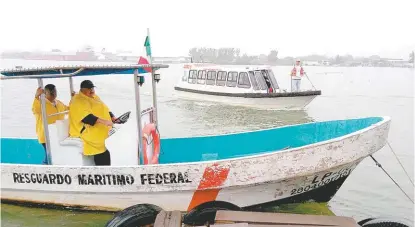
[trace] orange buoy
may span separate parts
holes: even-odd
[[[144,164],[158,164],[160,151],[160,138],[158,133],[157,132],[156,127],[154,123],[149,123],[151,124],[146,124],[143,129],[143,148],[144,160]],[[152,151],[148,151],[149,139],[150,135],[152,137],[153,149]]]

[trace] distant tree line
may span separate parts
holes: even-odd
[[[297,57],[302,61],[315,62],[325,62],[330,65],[349,65],[353,66],[355,64],[368,64],[371,62],[378,62],[382,60],[381,56],[375,55],[367,57],[355,57],[351,55],[337,55],[333,57],[329,57],[324,55],[319,55],[315,54],[311,55],[294,57],[289,56],[282,58],[278,58],[278,50],[272,49],[267,55],[263,54],[257,55],[248,55],[245,53],[242,55],[239,48],[221,48],[217,49],[213,48],[195,48],[197,47],[189,49],[189,55],[194,63],[204,63],[227,64],[240,64],[245,65],[250,64],[259,65],[263,64],[270,65],[293,65]],[[414,63],[414,51],[411,51],[408,61]]]
[[[198,63],[205,63],[228,64],[268,64],[273,65],[277,64],[278,58],[278,50],[271,50],[269,54],[267,55],[262,54],[258,56],[249,55],[245,54],[241,54],[240,49],[238,48],[221,48],[217,49],[213,48],[193,48],[189,50],[189,55],[192,59],[193,62]]]

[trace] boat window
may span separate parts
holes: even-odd
[[[275,89],[279,89],[279,87],[276,79],[274,75],[272,70],[267,70],[268,74]]]
[[[263,76],[260,71],[255,71],[255,76],[257,80],[259,86],[261,90],[267,90],[267,85]]]
[[[253,89],[255,90],[259,90],[259,88],[258,84],[254,75],[254,72],[253,71],[249,71],[249,77],[252,84]]]
[[[189,72],[189,76],[188,83],[195,84],[197,80],[197,74],[196,70],[190,70]]]
[[[227,74],[227,72],[223,71],[219,71],[217,75],[217,78],[216,85],[220,86],[224,86],[226,82]]]
[[[207,77],[206,84],[209,85],[215,85],[216,77],[216,71],[208,71],[207,73]]]
[[[235,87],[237,83],[238,72],[229,72],[228,75],[227,79],[226,86],[231,87]]]
[[[240,72],[239,75],[238,83],[238,87],[243,88],[250,88],[251,86],[248,75],[246,72]]]
[[[199,72],[198,70],[197,83],[200,84],[205,84],[206,76],[206,71],[204,70],[200,70]]]

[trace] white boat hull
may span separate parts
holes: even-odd
[[[312,199],[321,201],[329,201],[349,174],[361,160],[380,149],[385,145],[390,125],[390,119],[386,117],[383,121],[374,124],[362,130],[341,137],[296,148],[237,158],[197,162],[153,165],[99,167],[95,166],[79,166],[2,164],[1,169],[2,174],[1,179],[1,201],[13,201],[43,203],[68,206],[79,206],[85,209],[102,210],[112,210],[123,209],[131,205],[142,203],[149,203],[167,210],[176,210],[187,211],[205,202],[219,200],[230,202],[242,207],[250,207],[276,201],[303,202]]]
[[[265,98],[254,98],[234,97],[226,96],[210,95],[181,91],[175,91],[175,96],[179,98],[184,99],[196,101],[206,101],[211,102],[224,103],[228,105],[243,106],[253,108],[265,109],[282,110],[286,109],[295,110],[299,110],[304,108],[315,99],[318,95],[302,96],[285,97]]]
[[[94,193],[88,192],[55,191],[2,189],[2,200],[6,199],[26,203],[45,204],[79,208],[87,210],[100,210],[117,211],[136,204],[144,204],[142,203],[154,204],[166,210],[174,210],[187,211],[196,191],[177,191],[155,192],[126,192],[122,193],[114,192],[98,192]],[[247,207],[255,205],[263,204],[288,198],[292,200],[292,196],[308,193],[321,189],[324,185],[335,184],[337,183],[339,187],[349,175],[360,161],[359,161],[328,170],[322,172],[276,182],[270,182],[249,186],[238,186],[225,188],[219,191],[216,200],[225,201],[232,203],[241,207]],[[329,199],[338,191],[328,189],[323,191],[324,197]]]

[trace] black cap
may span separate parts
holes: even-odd
[[[80,88],[87,88],[91,89],[91,88],[95,87],[93,83],[91,83],[93,82],[89,80],[86,80],[82,81],[82,82],[80,86]]]

